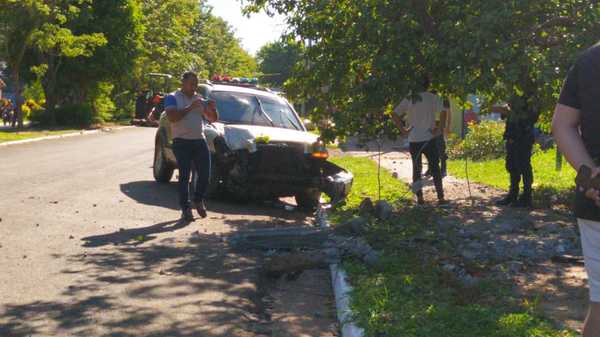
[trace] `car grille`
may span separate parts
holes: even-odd
[[[274,143],[276,144],[259,144],[255,153],[251,156],[249,165],[251,172],[257,175],[263,176],[267,174],[280,175],[303,176],[309,175],[311,170],[310,163],[304,152],[304,145],[298,144]]]

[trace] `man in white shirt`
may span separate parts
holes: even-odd
[[[173,139],[173,151],[177,161],[179,170],[179,199],[182,212],[182,219],[189,221],[195,220],[191,210],[192,205],[203,219],[207,216],[204,195],[208,186],[210,174],[210,154],[204,134],[204,118],[212,123],[219,119],[214,101],[207,101],[197,94],[198,80],[197,75],[192,72],[187,72],[182,75],[181,89],[165,97],[165,111],[170,122]],[[189,182],[192,162],[194,163],[198,173],[198,178],[191,204],[189,198]]]
[[[443,128],[436,125],[436,115],[440,114],[440,125],[445,127],[448,113],[441,98],[437,95],[428,91],[424,91],[414,97],[410,97],[405,99],[395,108],[392,117],[395,123],[400,129],[403,134],[408,134],[408,137],[413,168],[413,183],[417,183],[421,180],[422,174],[422,154],[426,156],[428,162],[429,170],[433,178],[439,203],[445,203],[442,179],[439,163],[440,156],[436,143],[435,138],[443,134]],[[422,189],[416,192],[418,204],[423,204],[424,202]],[[403,126],[402,116],[406,116],[406,123],[408,127]],[[425,90],[429,87],[428,83],[425,83]]]

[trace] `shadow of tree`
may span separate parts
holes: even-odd
[[[176,221],[172,221],[159,223],[151,226],[139,228],[127,229],[128,230],[123,229],[112,233],[87,237],[81,239],[86,242],[82,245],[85,247],[97,247],[111,244],[116,245],[125,244],[138,245],[157,238],[151,234],[155,234],[173,231],[184,228],[191,223],[183,220]]]
[[[143,227],[83,238],[82,246],[86,248],[85,252],[66,256],[56,255],[57,259],[66,259],[65,268],[59,272],[72,280],[63,290],[59,299],[24,303],[4,303],[0,305],[0,337],[59,336],[189,337],[194,336],[219,337],[249,337],[270,335],[273,330],[268,292],[274,281],[263,277],[259,271],[261,255],[253,251],[233,252],[219,236],[195,231],[166,238],[156,234],[183,230],[188,225],[174,220]],[[255,220],[224,221],[235,230],[241,228],[292,224],[304,221],[307,215],[266,207],[257,209],[222,203],[214,203],[218,209],[238,214],[270,214],[272,220]],[[298,306],[303,307],[314,301],[308,298],[299,300]],[[145,240],[137,240],[142,235]],[[304,320],[311,321],[307,315]]]

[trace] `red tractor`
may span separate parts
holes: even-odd
[[[168,74],[156,73],[147,73],[147,78],[151,89],[141,91],[136,99],[136,105],[135,116],[132,122],[135,125],[157,127],[160,116],[164,110],[164,101],[165,95],[169,93],[169,89],[171,88],[173,76]],[[162,87],[160,84],[162,81]]]

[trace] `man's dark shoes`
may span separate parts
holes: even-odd
[[[194,203],[194,207],[195,207],[198,213],[201,218],[205,218],[207,217],[207,213],[205,204],[203,200]]]
[[[532,198],[531,194],[524,194],[520,196],[517,201],[512,204],[513,207],[520,208],[531,208],[532,206]]]
[[[192,222],[194,221],[194,217],[191,209],[189,208],[183,209],[181,219],[187,222]]]
[[[496,202],[496,205],[501,206],[507,206],[512,204],[516,202],[517,200],[517,196],[514,194],[509,194],[504,198]]]

